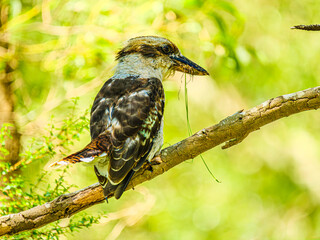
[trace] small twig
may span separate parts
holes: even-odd
[[[320,24],[314,24],[310,25],[297,25],[290,28],[292,29],[296,29],[310,31],[320,31]]]

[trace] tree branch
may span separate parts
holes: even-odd
[[[221,147],[224,149],[238,144],[252,132],[267,124],[288,116],[304,111],[316,109],[320,108],[320,86],[317,87],[271,99],[247,111],[240,111],[212,126],[201,130],[192,136],[181,141],[161,151],[161,155],[153,159],[153,163],[158,163],[158,165],[153,165],[153,172],[148,171],[148,164],[145,164],[135,175],[128,187],[127,190],[132,188],[165,172],[184,161],[193,158],[206,151],[223,143],[226,143]],[[23,231],[38,228],[54,221],[68,217],[93,205],[103,202],[104,198],[101,186],[97,183],[73,193],[62,195],[52,201],[25,211],[0,217],[0,236],[8,234],[14,234]]]
[[[310,31],[320,31],[320,24],[315,24],[311,25],[297,25],[290,28],[292,29],[296,29]]]

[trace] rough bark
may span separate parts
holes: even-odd
[[[129,185],[127,190],[131,189],[135,186],[162,174],[177,165],[186,160],[191,159],[204,152],[223,143],[226,143],[221,147],[224,149],[239,143],[252,132],[259,129],[263,126],[282,118],[304,111],[316,109],[320,108],[320,87],[317,87],[271,99],[247,111],[240,111],[212,126],[201,130],[192,136],[181,141],[161,151],[161,155],[152,161],[160,164],[152,166],[153,172],[147,170],[148,164],[138,171]],[[66,218],[93,205],[100,203],[104,201],[102,189],[97,183],[76,192],[63,195],[43,205],[15,214],[0,217],[0,235],[13,234],[23,231],[37,228],[60,219]]]

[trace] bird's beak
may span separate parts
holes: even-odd
[[[170,58],[172,59],[174,63],[172,67],[173,70],[182,72],[187,73],[193,75],[209,75],[209,74],[206,70],[187,58],[180,54],[181,55],[171,55]]]

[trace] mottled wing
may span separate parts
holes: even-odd
[[[132,169],[137,170],[141,164],[145,159],[153,144],[153,140],[159,130],[161,122],[164,106],[164,94],[162,84],[160,80],[155,78],[145,79],[133,77],[122,79],[111,79],[105,83],[95,100],[92,110],[90,131],[93,139],[103,132],[106,132],[109,137],[112,147],[110,151],[110,161],[108,167],[108,179],[115,185],[120,183]]]

